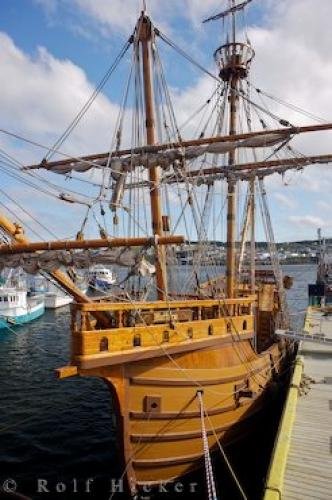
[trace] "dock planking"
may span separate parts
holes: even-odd
[[[321,343],[317,343],[302,341],[298,353],[303,357],[305,381],[309,384],[302,387],[302,393],[297,402],[296,413],[285,471],[283,492],[282,499],[287,500],[326,500],[332,498],[332,346]],[[332,339],[332,314],[327,314],[317,309],[309,308],[307,314],[305,325],[305,331],[314,336],[325,336],[325,338]]]

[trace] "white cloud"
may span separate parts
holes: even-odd
[[[280,203],[283,208],[290,209],[294,209],[296,206],[296,202],[292,199],[290,198],[286,195],[280,192],[276,192],[278,193],[274,193],[274,198]]]
[[[83,12],[93,17],[99,24],[103,28],[108,27],[109,30],[116,31],[127,34],[135,23],[143,6],[143,2],[138,0],[112,0],[108,2],[104,0],[74,0],[74,2],[79,8]],[[147,11],[160,27],[166,25],[177,17],[181,17],[186,19],[196,26],[200,25],[204,16],[209,14],[216,9],[223,9],[220,0],[206,0],[203,2],[200,0],[183,0],[180,2],[177,0],[169,0],[166,2],[163,0],[151,0],[147,2]],[[52,0],[46,0],[46,4]]]
[[[307,215],[299,216],[293,215],[295,216],[289,216],[289,218],[288,218],[290,222],[295,224],[301,228],[303,227],[301,226],[306,226],[310,228],[315,228],[324,227],[328,225],[322,218],[312,215]]]
[[[25,136],[43,144],[51,145],[65,129],[93,91],[93,86],[88,80],[83,70],[68,60],[61,60],[54,57],[45,48],[39,47],[34,56],[30,56],[18,48],[10,37],[4,33],[0,33],[0,65],[5,76],[0,81],[0,127]],[[50,222],[51,214],[56,214],[55,226],[61,227],[61,237],[72,235],[82,220],[85,209],[80,206],[77,210],[72,206],[49,197],[42,192],[15,181],[6,173],[2,173],[2,187],[25,207],[32,211],[33,215],[45,223]],[[104,95],[100,95],[84,119],[61,149],[74,154],[108,150],[113,127],[119,111],[118,105],[113,103]],[[46,151],[9,139],[7,136],[0,135],[1,147],[25,164],[41,160]],[[88,195],[97,192],[80,183],[68,184],[63,177],[54,175],[45,176],[50,181],[60,185],[59,191],[67,192],[67,189],[73,189]],[[16,208],[18,213],[25,222],[28,216]],[[26,180],[41,185],[38,181],[26,175]],[[51,187],[44,185],[45,189],[55,192]],[[15,207],[6,201],[8,208]],[[30,220],[30,224],[36,229],[35,223]]]
[[[189,118],[211,97],[216,87],[216,82],[206,75],[205,77],[200,78],[190,87],[182,89],[172,89],[172,99],[179,127],[186,123]],[[208,108],[210,110],[204,116],[204,110],[192,120],[191,119],[183,129],[184,137],[197,137],[201,131],[210,114],[215,101],[214,100]],[[214,120],[210,120],[215,122],[216,118],[214,115]],[[212,128],[212,122],[209,128]],[[204,118],[201,122],[202,116]]]
[[[253,78],[255,84],[276,95],[288,101],[312,112],[319,116],[329,118],[331,111],[329,104],[332,98],[332,91],[330,83],[332,75],[332,62],[330,51],[332,40],[332,34],[329,28],[329,20],[332,14],[332,3],[328,0],[321,0],[317,10],[317,2],[313,0],[296,0],[288,1],[282,0],[272,11],[272,20],[269,25],[264,28],[250,28],[249,33],[257,54],[253,67],[255,74]],[[289,111],[288,116],[289,121],[299,122],[301,115]],[[307,122],[311,119],[301,119]],[[284,110],[286,114],[286,108],[279,108]]]
[[[332,16],[332,4],[330,0],[320,0],[318,9],[316,0],[284,0],[273,2],[269,0],[265,5],[270,9],[268,20],[263,27],[254,26],[248,32],[257,55],[252,68],[254,84],[265,90],[327,119],[332,116],[332,61],[330,50],[332,43],[332,32],[329,27]],[[93,88],[84,71],[70,61],[57,58],[41,47],[32,58],[19,49],[7,35],[0,33],[0,63],[5,77],[0,82],[0,123],[8,128],[49,143],[61,133],[91,93]],[[304,227],[311,228],[321,224],[319,201],[327,203],[332,187],[332,174],[327,166],[308,168],[302,173],[289,173],[286,177],[290,192],[285,193],[279,177],[268,181],[275,199],[291,210],[296,210],[305,203],[310,215],[300,215],[295,212],[284,224],[292,238]],[[105,33],[114,32],[129,33],[139,13],[140,3],[134,0],[65,0],[34,0],[46,6],[50,15],[55,13],[55,6],[75,4],[79,11],[89,15]],[[66,148],[73,152],[98,151],[108,147],[109,136],[119,107],[101,95],[81,127],[77,130]],[[157,24],[171,25],[178,16],[196,28],[203,17],[223,8],[220,0],[210,0],[203,2],[196,0],[171,1],[150,0],[150,9]],[[205,76],[195,80],[191,86],[183,89],[171,89],[179,125],[212,93],[213,81]],[[316,154],[331,152],[331,131],[323,134],[306,134],[295,141],[297,147],[307,153]],[[271,104],[271,109],[294,123],[310,123],[313,121],[278,105]],[[196,124],[187,130],[187,136],[195,130]],[[277,238],[279,217],[277,212],[274,218],[277,223]],[[259,102],[257,96],[253,94],[253,99]],[[191,43],[183,34],[186,43]]]
[[[49,144],[61,134],[94,90],[92,85],[88,80],[83,70],[68,60],[55,59],[44,47],[39,47],[34,57],[27,55],[16,46],[10,37],[4,33],[0,33],[0,64],[3,74],[7,76],[1,79],[0,88],[0,95],[1,123],[4,128],[21,133],[40,141]],[[70,144],[71,152],[84,152],[91,150],[91,146],[99,150],[109,146],[108,141],[109,137],[105,131],[109,130],[110,134],[118,112],[118,106],[112,103],[104,96],[100,95],[94,103],[91,111],[85,116],[80,125],[73,133]]]
[[[119,31],[122,33],[128,34],[134,25],[139,13],[139,2],[131,0],[112,0],[111,2],[108,0],[73,0],[77,7],[89,15],[96,19],[102,29],[109,28],[109,32],[111,30]]]
[[[331,203],[329,203],[325,201],[318,201],[316,205],[320,210],[332,212],[332,207]]]
[[[143,7],[143,0],[138,0],[34,0],[39,6],[43,7],[49,18],[55,16],[57,9],[65,8],[70,9],[74,8],[78,9],[81,13],[90,17],[90,22],[94,20],[102,35],[108,36],[110,32],[125,34],[130,33],[136,22]],[[206,0],[203,2],[200,0],[169,0],[166,2],[163,0],[147,0],[147,11],[157,25],[165,31],[170,32],[172,22],[177,18],[185,19],[190,25],[196,29],[200,29],[204,18],[212,13],[221,11],[224,6],[220,0]]]
[[[252,68],[252,79],[255,85],[272,94],[330,121],[332,114],[332,60],[331,56],[332,34],[330,27],[330,21],[332,14],[332,3],[328,0],[320,0],[318,9],[316,0],[283,0],[268,3],[270,17],[263,28],[254,27],[249,30],[249,36],[256,52],[256,56]],[[312,229],[321,226],[331,231],[332,226],[330,212],[325,209],[322,217],[322,208],[328,204],[332,187],[332,166],[314,166],[299,172],[288,172],[285,176],[288,200],[297,206],[288,205],[292,215],[284,222],[276,210],[272,215],[275,222],[277,238],[281,232],[292,239],[312,236]],[[297,149],[310,155],[331,153],[332,130],[328,132],[303,134],[291,142]],[[269,105],[271,110],[295,124],[313,124],[313,119],[299,114],[264,98],[264,102]],[[281,202],[286,195],[279,176],[267,180],[276,198]],[[261,104],[258,96],[253,93],[253,100]],[[302,215],[304,206],[311,215]]]

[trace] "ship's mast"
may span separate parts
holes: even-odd
[[[255,203],[256,203],[255,198],[255,179],[251,179],[250,182],[249,194],[250,198],[250,208],[249,206],[250,212],[251,229],[250,248],[250,285],[251,291],[254,295],[256,287],[255,278],[256,271],[255,260],[256,255],[255,232],[255,214],[256,210]]]
[[[227,260],[226,285],[227,297],[231,298],[235,296],[236,263],[236,250],[235,246],[236,232],[236,181],[229,175],[228,180],[227,204],[228,208],[227,219]],[[230,73],[230,96],[229,100],[230,106],[230,114],[229,135],[236,135],[237,109],[238,96],[236,92],[238,88],[238,83],[239,79],[237,73],[233,69]],[[236,50],[235,42],[236,34],[236,26],[235,13],[232,13],[232,44],[229,62],[232,68],[235,62]],[[229,153],[228,164],[230,169],[235,163],[235,152],[234,150]],[[231,2],[233,7],[236,1],[232,0]]]
[[[237,132],[238,100],[239,82],[247,76],[248,68],[253,56],[253,52],[250,46],[244,43],[238,43],[236,40],[236,7],[235,0],[230,0],[230,9],[218,17],[231,16],[231,42],[223,45],[216,50],[215,54],[215,58],[220,70],[220,76],[229,86],[229,136],[235,136]],[[235,164],[236,156],[235,150],[229,151],[228,162],[229,173],[227,177],[228,190],[227,195],[227,246],[226,261],[227,265],[226,274],[226,289],[227,297],[232,298],[236,295],[236,200],[236,181],[232,173],[232,166]],[[251,220],[251,226],[255,222]]]
[[[141,44],[142,64],[144,88],[145,113],[146,131],[147,145],[152,145],[156,144],[155,116],[154,108],[153,87],[151,69],[151,53],[153,37],[153,32],[151,20],[143,11],[137,25],[138,33],[138,39]],[[151,217],[153,234],[157,237],[163,236],[163,229],[160,190],[160,167],[153,167],[149,169],[150,193]],[[167,293],[167,282],[165,256],[165,251],[156,245],[155,255],[157,295],[159,300],[164,300]]]

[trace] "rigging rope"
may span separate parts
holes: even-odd
[[[189,55],[186,52],[173,42],[163,33],[159,29],[155,29],[156,35],[158,36],[167,44],[192,64],[202,71],[204,73],[220,83],[221,79],[208,70]],[[288,127],[294,126],[289,122],[272,113],[267,111],[261,106],[250,99],[244,95],[240,91],[233,88],[231,91],[237,95],[245,99],[253,106],[272,117],[279,123],[283,126]]]
[[[24,175],[30,176],[38,181],[43,183],[48,186],[60,193],[62,193],[65,188],[67,192],[86,198],[88,198],[86,194],[70,189],[66,185],[66,188],[48,180],[49,179],[44,179],[41,175],[31,171],[24,169],[24,165],[18,160],[4,151],[4,150],[0,149],[0,156],[4,156],[6,158],[3,160],[1,160],[6,166],[15,171],[16,171],[18,175],[22,176],[22,183]]]
[[[202,393],[203,395],[203,391],[197,391],[197,396],[199,404],[200,411],[201,425],[204,455],[206,478],[208,492],[208,496],[209,500],[217,500],[217,497],[212,465],[207,434],[205,423],[204,407]]]
[[[231,474],[236,484],[243,499],[244,500],[248,500],[248,499],[237,477],[223,448],[218,437],[210,417],[207,411],[205,409],[205,414],[208,420],[214,436],[218,445],[220,451]]]
[[[327,120],[317,116],[310,112],[300,107],[290,103],[278,97],[274,96],[259,88],[254,87],[249,81],[248,83],[249,85],[254,88],[257,93],[258,94],[262,94],[273,101],[283,105],[288,108],[310,118],[311,118],[316,121],[322,123],[327,123]]]
[[[13,203],[15,204],[27,215],[37,224],[56,239],[58,239],[57,235],[53,232],[41,222],[38,220],[29,212],[13,198],[7,193],[1,189],[0,188],[0,192],[6,197]],[[39,238],[43,239],[39,234],[34,231],[35,236],[36,234]]]
[[[168,38],[165,34],[160,31],[159,29],[155,28],[155,34],[160,37],[163,41],[186,59],[195,66],[203,72],[215,80],[219,82],[221,81],[219,77],[218,77],[208,70],[189,55],[182,49]]]
[[[89,98],[80,110],[61,136],[49,150],[45,156],[45,160],[48,161],[57,151],[62,145],[77,125],[88,110],[109,79],[112,74],[115,70],[127,51],[133,41],[133,35],[127,40],[112,64],[107,71]]]
[[[267,200],[266,192],[263,179],[261,177],[258,181],[258,186],[259,200],[263,224],[267,240],[271,262],[273,271],[276,281],[280,302],[283,324],[288,326],[289,320],[289,313],[286,298],[285,288],[284,288],[282,271],[278,257],[273,228]],[[251,130],[251,125],[252,121],[249,107],[246,108],[248,129]],[[256,151],[253,151],[255,160],[257,161]],[[247,80],[248,87],[249,89],[249,83]],[[285,146],[284,142],[281,147]],[[244,94],[244,90],[242,90],[242,94]],[[278,153],[278,150],[273,153]]]
[[[89,161],[79,157],[77,157],[59,150],[55,150],[53,147],[47,146],[36,141],[27,138],[21,135],[7,130],[0,127],[0,132],[11,137],[22,141],[39,148],[46,150],[53,151],[67,159],[85,164],[91,167],[95,167],[96,166],[93,161]],[[25,170],[25,167],[22,168]]]

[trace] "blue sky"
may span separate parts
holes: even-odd
[[[0,83],[0,127],[16,132],[46,144],[51,144],[62,132],[103,75],[131,31],[140,8],[140,1],[130,0],[2,0],[0,4],[0,62],[6,76]],[[320,0],[319,12],[315,0],[254,0],[247,16],[249,35],[257,53],[253,71],[256,85],[325,119],[332,121],[332,63],[330,55],[332,37],[328,22],[332,15],[332,6],[330,0]],[[277,240],[312,238],[320,224],[327,236],[332,235],[332,222],[329,217],[332,208],[331,197],[332,177],[328,167],[308,168],[304,173],[290,173],[283,179],[279,177],[268,180],[267,184]],[[201,26],[202,19],[221,10],[226,4],[225,0],[208,0],[204,2],[196,0],[171,1],[151,0],[148,5],[156,24],[204,66],[213,69],[212,53],[220,41],[221,24],[217,23]],[[127,69],[125,60],[117,75],[106,88],[94,111],[96,118],[87,121],[68,144],[66,150],[74,153],[103,150],[109,143]],[[210,87],[209,79],[167,50],[163,48],[168,83],[172,91],[180,123],[199,105]],[[69,207],[38,193],[33,197],[24,185],[17,184],[9,176],[3,176],[3,187],[24,205],[28,205],[36,218],[47,224],[56,210],[60,235],[72,235],[85,211],[83,206],[75,207],[68,222]],[[24,163],[41,160],[43,152],[0,136],[2,147],[16,156]],[[299,149],[311,154],[330,153],[329,133],[298,140]],[[278,111],[295,123],[312,122],[281,107]],[[58,176],[50,174],[49,180],[66,185]],[[84,186],[78,182],[73,188],[84,193]],[[26,222],[26,216],[20,212],[21,219]],[[2,203],[9,202],[0,196]]]
[[[7,33],[24,52],[34,58],[37,47],[42,46],[55,57],[59,59],[68,59],[83,69],[91,82],[97,83],[133,29],[136,16],[139,12],[140,0],[132,0],[125,2],[130,6],[132,22],[124,22],[122,26],[109,24],[98,23],[88,10],[83,8],[79,9],[79,5],[84,6],[84,2],[65,0],[2,0],[0,7],[1,14],[0,25],[1,30]],[[200,8],[194,19],[189,20],[182,10],[176,11],[177,17],[168,15],[164,22],[163,13],[163,6],[160,7],[160,25],[156,19],[156,24],[162,27],[179,44],[187,50],[191,47],[194,58],[208,67],[213,63],[212,55],[220,40],[220,23],[201,25],[201,21],[209,14],[216,12],[224,7],[227,2],[226,0],[210,2],[214,8]],[[197,71],[187,64],[186,71],[168,72],[169,84],[182,88],[192,84],[193,77],[197,76]],[[253,23],[258,26],[263,24],[265,12],[259,4],[250,9],[247,16],[248,24]],[[111,18],[115,2],[108,0],[101,3],[109,5],[109,14]],[[150,4],[152,12],[156,11],[158,6],[161,2],[151,0]],[[120,99],[115,90],[112,96],[115,100]],[[220,9],[214,7],[220,3]]]

